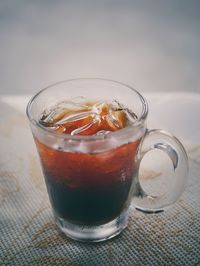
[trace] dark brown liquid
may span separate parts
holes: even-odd
[[[128,197],[135,171],[135,157],[139,141],[127,144],[112,150],[97,154],[93,154],[73,153],[55,150],[43,144],[36,140],[37,145],[40,155],[49,195],[53,208],[57,215],[70,221],[79,224],[91,225],[94,224],[102,224],[110,221],[119,216],[122,211],[126,206]]]

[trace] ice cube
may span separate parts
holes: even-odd
[[[71,135],[76,135],[82,133],[86,133],[83,131],[85,131],[91,128],[92,126],[92,124],[93,126],[95,122],[93,120],[92,122],[84,125],[84,126],[76,128],[76,129],[71,132]]]
[[[110,110],[110,112],[108,116],[109,123],[113,123],[115,127],[117,127],[119,129],[125,127],[127,124],[127,118],[125,113],[123,112],[125,111],[116,111]]]
[[[90,112],[91,108],[91,107],[86,105],[79,102],[76,102],[74,98],[75,103],[71,100],[67,101],[63,101],[57,104],[49,109],[44,110],[44,111],[39,121],[39,122],[45,126],[49,126],[50,127],[52,126],[59,121],[62,125],[63,121],[65,124],[65,117],[67,116],[70,118],[69,116],[72,115],[72,116],[76,116],[76,112],[83,112],[84,110]],[[83,98],[85,101],[85,98],[81,97],[78,98]]]
[[[68,113],[68,115],[66,115],[60,120],[55,123],[55,124],[59,124],[59,125],[67,123],[73,122],[87,118],[89,116],[95,116],[95,113],[90,111],[85,111],[87,112],[78,112],[74,114],[73,113],[71,114]]]
[[[39,118],[39,123],[47,127],[52,127],[54,124],[54,117],[59,114],[59,117],[62,116],[62,112],[59,112],[57,108],[52,108],[54,109],[45,110],[42,115],[40,119]]]
[[[120,120],[124,120],[124,115],[125,113],[127,122],[133,122],[138,118],[136,114],[133,111],[126,107],[122,104],[120,103],[116,100],[113,101],[113,106],[115,106],[115,111],[122,111],[121,115],[119,112],[119,114],[121,118]],[[123,116],[122,114],[123,112]],[[126,127],[126,124],[125,125]]]
[[[100,135],[104,136],[113,131],[118,130],[128,125],[129,121],[136,120],[137,116],[127,108],[122,105],[116,101],[101,101],[95,102],[89,101],[83,97],[77,97],[66,101],[62,101],[51,108],[44,111],[39,122],[43,125],[47,127],[51,127],[58,132],[74,135]]]

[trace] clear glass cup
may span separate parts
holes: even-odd
[[[115,81],[99,79],[75,79],[60,82],[52,85],[42,90],[31,99],[27,106],[27,113],[33,135],[39,154],[49,197],[57,225],[68,237],[81,241],[101,241],[111,238],[118,234],[127,226],[130,207],[132,203],[137,210],[149,213],[159,212],[177,201],[184,189],[188,173],[188,159],[184,148],[177,138],[162,130],[146,130],[146,120],[148,113],[148,107],[147,103],[141,94],[129,86]],[[83,96],[90,100],[116,100],[134,112],[138,118],[132,125],[106,135],[78,136],[55,132],[39,123],[39,118],[44,110],[66,99],[72,99],[78,96]],[[174,178],[168,191],[156,197],[147,194],[141,187],[138,174],[141,161],[145,154],[154,149],[159,149],[168,155],[173,166]]]

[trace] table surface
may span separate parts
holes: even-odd
[[[81,243],[68,239],[60,233],[54,223],[52,214],[37,155],[25,113],[25,107],[30,96],[26,95],[18,96],[0,96],[0,103],[0,187],[0,265],[200,265],[200,180],[199,176],[200,170],[200,120],[199,116],[200,110],[200,94],[184,93],[173,93],[169,94],[159,93],[145,95],[149,103],[149,115],[147,123],[149,128],[162,128],[170,131],[180,139],[186,148],[189,158],[190,171],[186,188],[178,202],[169,209],[160,214],[146,215],[136,211],[132,205],[128,226],[120,236],[102,243],[91,244]],[[150,179],[154,177],[154,172],[148,169],[148,162],[142,172]]]

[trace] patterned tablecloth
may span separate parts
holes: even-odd
[[[200,117],[200,94],[173,94],[149,94],[145,95],[149,103],[150,110],[148,122],[149,127],[163,128],[169,130],[180,138],[185,146],[189,156],[190,172],[186,189],[177,203],[171,208],[160,214],[146,215],[135,210],[132,206],[128,228],[119,236],[106,242],[93,244],[80,243],[70,240],[58,231],[54,223],[50,206],[36,151],[25,113],[25,107],[29,96],[5,96],[0,98],[0,218],[0,265],[200,265]],[[148,188],[148,181],[155,178],[156,172],[148,168],[148,164],[143,163],[142,169],[144,184],[146,179]]]

